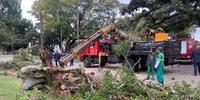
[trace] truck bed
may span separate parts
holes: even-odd
[[[163,47],[165,56],[165,61],[166,59],[167,63],[172,63],[174,62],[176,58],[178,58],[179,55],[181,50],[181,44],[179,42],[173,41],[160,41],[158,42],[136,42],[132,45],[132,49],[131,47],[127,52],[127,53],[129,57],[138,56],[147,56],[152,48],[155,49],[159,47]]]

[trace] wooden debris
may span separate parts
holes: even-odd
[[[65,90],[66,88],[65,84],[63,84],[60,86],[61,90]]]
[[[73,77],[75,76],[71,73],[69,73],[68,78],[67,76],[68,81],[73,83],[74,82],[80,79],[79,77]]]

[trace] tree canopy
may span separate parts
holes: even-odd
[[[22,47],[26,47],[28,43],[28,41],[30,41],[35,34],[36,33],[35,29],[30,21],[27,20],[22,18],[21,15],[21,4],[16,0],[1,0],[0,5],[0,46],[5,48],[6,49],[10,49],[11,51],[11,47],[17,49]]]
[[[128,19],[125,20],[130,23],[126,23],[131,26],[129,27],[133,27],[136,28],[136,31],[140,31],[146,27],[154,28],[161,27],[165,29],[166,31],[176,33],[180,33],[189,28],[193,26],[199,26],[200,24],[200,1],[198,0],[131,0],[130,4],[126,7],[122,9],[122,14],[124,14],[128,13],[132,15],[133,16]]]
[[[9,34],[13,33],[11,32],[15,30],[12,28],[16,25],[13,24],[18,21],[21,16],[21,11],[19,3],[14,0],[1,0],[0,5],[1,5],[0,8],[0,43],[1,43],[9,39]]]
[[[43,22],[42,22],[44,30],[45,36],[45,37],[49,37],[49,38],[45,38],[45,44],[48,48],[53,46],[56,44],[60,44],[61,40],[60,35],[62,31],[63,35],[63,36],[62,40],[66,40],[68,44],[66,45],[68,45],[73,42],[77,39],[77,32],[76,34],[77,25],[79,25],[79,30],[80,38],[84,38],[88,37],[88,35],[105,25],[113,21],[115,18],[117,14],[117,9],[119,4],[118,0],[109,0],[111,1],[103,0],[99,0],[97,1],[91,0],[43,0],[39,0],[34,2],[32,14],[38,18],[39,20],[39,14],[42,13],[42,18]],[[51,41],[49,36],[55,36],[51,38]],[[73,25],[74,27],[71,26]]]

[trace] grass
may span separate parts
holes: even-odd
[[[20,82],[21,80],[15,77],[9,76],[0,75],[0,100],[30,100],[30,98],[34,97],[38,97],[42,99],[40,100],[66,100],[61,97],[60,98],[52,96],[53,95],[48,94],[44,94],[41,92],[37,90],[25,91],[21,89],[20,84],[21,84]]]
[[[20,79],[10,76],[8,76],[0,75],[0,100],[14,100],[15,96],[15,95],[18,91],[19,89],[20,91]]]

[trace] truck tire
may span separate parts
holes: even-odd
[[[106,64],[106,62],[101,62],[100,65],[102,67],[104,67]]]
[[[87,68],[91,67],[92,63],[89,57],[85,57],[83,61],[84,66]]]
[[[134,66],[136,62],[131,58],[127,58],[128,61],[132,68]],[[122,64],[124,67],[130,67],[126,61],[125,59]],[[137,65],[134,67],[134,71],[138,71],[139,69],[139,65]]]
[[[103,67],[105,66],[108,60],[108,58],[106,57],[102,57],[101,61],[100,66]]]

